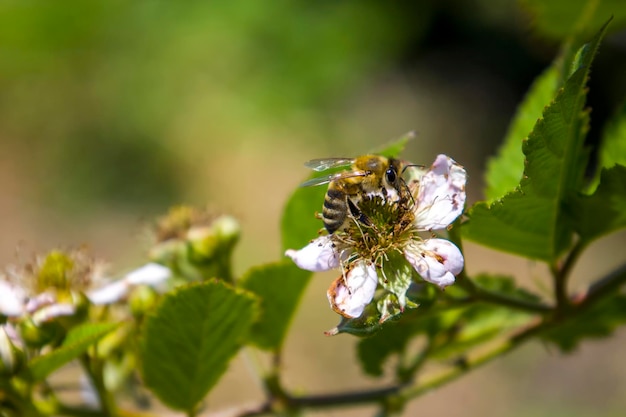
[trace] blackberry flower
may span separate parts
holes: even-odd
[[[456,277],[464,268],[464,259],[460,250],[451,241],[435,237],[434,231],[445,229],[462,213],[466,197],[465,191],[466,175],[464,168],[445,155],[439,155],[428,170],[409,166],[406,187],[391,197],[389,193],[374,194],[363,197],[358,203],[360,219],[354,219],[346,229],[318,237],[300,250],[287,249],[286,253],[300,268],[312,271],[323,271],[342,268],[342,275],[332,283],[327,293],[331,308],[348,319],[362,316],[365,307],[376,299],[378,310],[383,321],[413,305],[406,297],[406,293],[413,280],[414,270],[426,281],[443,288],[454,283]],[[380,287],[379,297],[374,296]]]

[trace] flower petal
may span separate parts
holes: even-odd
[[[464,259],[462,254],[458,248],[452,243],[444,239],[429,239],[422,242],[417,241],[405,247],[404,254],[407,260],[426,281],[438,285],[441,289],[454,283],[455,277],[462,271],[464,264]]]
[[[22,315],[24,311],[25,294],[22,289],[10,284],[10,283],[4,281],[0,281],[0,315],[13,317]]]
[[[30,298],[26,304],[25,308],[29,313],[33,313],[47,306],[55,304],[57,301],[56,295],[50,292],[44,292],[34,296]]]
[[[422,176],[417,184],[418,188],[418,194],[416,200],[416,217],[415,223],[419,230],[434,230],[446,228],[450,224],[462,213],[466,199],[465,186],[467,177],[465,169],[447,156],[440,153],[427,173]]]
[[[91,302],[96,305],[110,304],[120,300],[126,296],[130,288],[129,283],[124,280],[118,280],[95,290],[89,291],[86,295]]]
[[[315,272],[327,271],[339,267],[339,256],[331,239],[331,235],[325,235],[317,238],[312,241],[306,246],[299,250],[288,249],[285,253],[286,256],[290,257],[299,268]]]
[[[137,285],[147,285],[154,288],[158,291],[164,291],[165,283],[171,276],[171,269],[156,263],[149,263],[128,273],[124,278],[114,281],[95,290],[89,291],[86,295],[92,303],[98,305],[114,303],[124,298],[128,293],[132,286]]]
[[[360,317],[366,306],[372,301],[378,282],[378,277],[376,269],[374,265],[365,261],[357,261],[354,265],[347,273],[345,277],[341,276],[331,284],[327,294],[331,307],[334,311],[348,318],[355,318]]]
[[[125,276],[124,280],[131,285],[148,285],[154,287],[158,287],[168,279],[171,277],[171,270],[165,266],[155,263],[149,263],[137,269],[132,271]]]
[[[37,325],[47,322],[57,317],[73,315],[75,313],[76,309],[73,304],[63,303],[57,303],[48,305],[41,308],[34,312],[32,316],[33,322]]]

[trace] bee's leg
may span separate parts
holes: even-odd
[[[372,224],[369,218],[361,212],[361,210],[349,199],[347,200],[350,213],[357,221],[367,226],[371,226]]]

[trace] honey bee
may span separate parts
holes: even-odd
[[[348,214],[364,224],[368,224],[368,219],[359,211],[358,204],[364,196],[370,197],[379,196],[388,201],[400,201],[410,194],[406,185],[401,176],[404,164],[399,160],[378,155],[369,154],[355,158],[328,158],[311,160],[305,163],[306,166],[318,172],[337,167],[351,165],[350,170],[314,178],[305,182],[300,186],[312,186],[329,184],[324,201],[322,213],[322,220],[329,235],[342,228],[349,218]]]

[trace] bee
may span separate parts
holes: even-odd
[[[369,154],[355,158],[328,158],[311,160],[305,163],[306,166],[318,172],[337,167],[351,165],[350,170],[314,178],[305,182],[300,186],[312,186],[329,184],[324,200],[322,218],[326,230],[330,235],[343,227],[350,215],[365,225],[369,224],[367,217],[362,214],[357,206],[364,196],[368,197],[379,196],[388,201],[400,201],[407,198],[410,194],[406,184],[401,176],[404,164],[399,160],[378,155]]]

